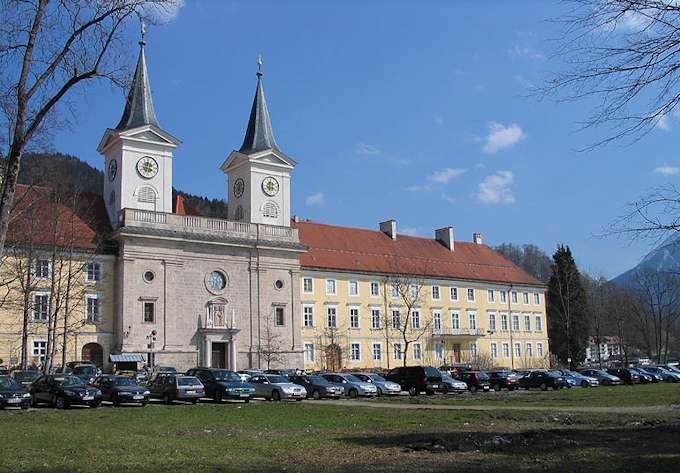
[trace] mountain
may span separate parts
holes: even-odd
[[[680,234],[674,233],[645,256],[638,265],[616,277],[612,281],[623,286],[631,286],[635,272],[641,269],[650,270],[658,272],[675,272],[680,273]]]
[[[24,184],[53,187],[57,185],[68,189],[76,188],[83,192],[102,194],[104,175],[102,171],[82,161],[76,157],[59,153],[28,153],[23,156],[19,177],[19,183]],[[185,205],[197,211],[202,215],[215,218],[227,218],[227,203],[220,199],[211,199],[186,193],[173,188],[173,198],[177,195],[181,195],[184,199]],[[4,164],[4,160],[0,158],[0,169]]]

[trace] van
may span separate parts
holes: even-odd
[[[389,371],[385,378],[389,381],[399,384],[404,391],[408,391],[411,396],[416,396],[422,392],[431,395],[438,391],[443,391],[442,377],[440,372],[436,368],[429,366],[411,366],[409,367],[403,367],[395,368]]]

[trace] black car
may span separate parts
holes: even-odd
[[[459,374],[459,379],[463,381],[467,384],[468,388],[471,392],[484,391],[490,391],[491,387],[489,377],[485,372],[481,371],[464,371]]]
[[[71,370],[69,374],[76,376],[82,379],[87,384],[91,384],[94,380],[101,372],[96,366],[92,364],[87,363],[85,364],[78,364],[72,367],[67,364],[67,365]]]
[[[502,370],[498,371],[491,371],[487,372],[489,378],[489,382],[492,390],[499,391],[502,389],[506,389],[512,391],[519,387],[518,377],[514,372],[506,370]]]
[[[395,368],[389,371],[385,378],[389,381],[399,384],[404,391],[408,391],[410,395],[414,396],[424,391],[426,394],[431,395],[438,391],[444,391],[441,374],[436,368],[429,366],[411,366],[409,367],[403,367]]]
[[[33,408],[42,403],[48,403],[55,407],[62,409],[74,405],[81,405],[88,406],[95,408],[100,405],[102,398],[102,394],[99,389],[86,385],[81,378],[70,375],[44,375],[33,382],[30,388]]]
[[[563,376],[557,372],[553,371],[536,370],[530,372],[519,379],[519,386],[525,389],[538,388],[545,390],[550,388],[557,390],[568,386]]]
[[[638,373],[632,370],[624,368],[610,368],[605,371],[614,376],[618,377],[626,384],[631,385],[640,383],[640,377]]]
[[[20,407],[23,409],[29,408],[31,401],[31,396],[22,385],[18,383],[12,378],[8,376],[0,376],[0,408],[13,407]]]
[[[11,375],[14,380],[18,383],[25,387],[29,387],[34,381],[40,377],[42,373],[37,370],[14,370]]]
[[[150,391],[144,387],[140,386],[132,379],[125,376],[109,375],[102,375],[95,379],[93,385],[101,391],[103,400],[112,402],[114,406],[130,403],[145,405],[149,402],[150,395]]]
[[[341,386],[331,383],[320,375],[297,375],[288,377],[292,383],[302,386],[306,389],[308,398],[318,399],[325,398],[341,398],[344,394],[344,390]]]
[[[193,368],[186,372],[186,376],[194,376],[199,379],[204,386],[205,390],[205,396],[213,398],[216,402],[220,402],[224,399],[237,400],[241,400],[247,403],[255,396],[255,390],[253,386],[247,383],[243,383],[239,374],[233,371],[224,369],[208,368]]]
[[[195,405],[205,394],[205,390],[203,385],[198,378],[191,376],[185,376],[173,374],[158,375],[153,382],[148,386],[152,397],[161,399],[167,404],[172,404],[175,400],[191,402]]]

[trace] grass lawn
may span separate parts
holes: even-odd
[[[506,407],[511,406],[562,407],[623,407],[680,405],[680,384],[670,383],[661,383],[657,384],[587,388],[578,388],[542,391],[537,389],[483,393],[441,396],[428,396],[385,398],[379,398],[379,402],[385,401],[403,403],[446,404],[478,404],[488,406],[499,406]]]
[[[64,411],[45,408],[22,411],[0,411],[0,472],[140,472],[222,472],[329,471],[333,472],[436,471],[496,472],[541,471],[635,472],[640,471],[677,472],[680,464],[680,412],[647,414],[582,414],[516,411],[443,411],[348,407],[313,401],[302,403],[255,402],[250,404],[212,404],[113,408],[104,406],[96,410],[75,408]],[[608,398],[608,389],[582,391],[590,395],[596,392]],[[667,398],[664,390],[655,394],[657,405]]]

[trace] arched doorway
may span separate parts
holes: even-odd
[[[97,343],[89,343],[84,345],[82,349],[82,361],[89,361],[96,365],[97,367],[102,368],[103,366],[103,350],[102,346]]]
[[[341,369],[342,353],[341,348],[336,344],[332,344],[327,346],[325,350],[326,364],[326,369],[333,371],[338,371]]]

